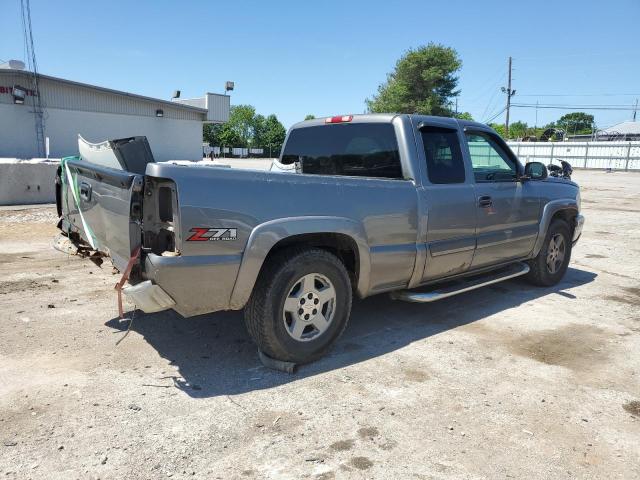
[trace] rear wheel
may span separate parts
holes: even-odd
[[[551,286],[556,284],[562,279],[566,272],[570,259],[572,246],[571,243],[571,231],[568,224],[564,220],[556,219],[550,225],[544,242],[537,256],[533,259],[529,261],[530,271],[526,277],[531,283],[541,286]]]
[[[306,248],[282,251],[270,258],[260,275],[244,313],[245,323],[250,334],[260,349],[270,357],[280,360],[301,363],[313,361],[325,353],[346,328],[350,313],[352,297],[350,280],[344,265],[335,255],[321,249]]]

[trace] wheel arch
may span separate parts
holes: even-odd
[[[539,231],[532,255],[533,258],[538,254],[543,244],[549,227],[552,221],[556,219],[561,219],[567,222],[569,227],[573,232],[575,218],[579,212],[579,208],[576,200],[571,198],[549,201],[544,207],[539,227]]]
[[[343,262],[352,277],[357,294],[365,297],[369,287],[370,267],[369,249],[363,225],[349,218],[321,216],[323,217],[297,217],[274,220],[261,224],[254,228],[250,235],[243,253],[241,263],[229,303],[231,309],[242,309],[250,296],[260,272],[268,259],[273,255],[289,247],[304,245],[326,249],[337,255]]]

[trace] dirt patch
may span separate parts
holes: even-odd
[[[626,287],[622,289],[624,290],[628,293],[639,298],[640,298],[640,287]]]
[[[603,297],[607,300],[615,301],[616,302],[635,306],[640,305],[640,299],[634,299],[629,297],[617,295],[610,295]]]
[[[39,223],[30,223],[28,228],[25,228],[25,223],[6,223],[0,222],[2,226],[0,229],[0,241],[10,240],[11,241],[30,242],[30,247],[37,243],[50,243],[53,236],[60,232],[56,227],[56,221],[51,223],[47,222]]]
[[[623,405],[624,410],[633,415],[637,417],[640,417],[640,401],[632,401]]]
[[[366,470],[372,467],[373,463],[369,458],[365,457],[355,457],[350,460],[350,465],[358,469],[362,470]]]
[[[37,281],[29,279],[24,280],[6,281],[0,282],[0,295],[12,293],[23,292],[30,290],[45,288],[50,289],[51,286]]]
[[[58,217],[55,208],[51,207],[38,207],[33,209],[13,210],[0,210],[0,223],[49,223],[55,225],[58,220]]]
[[[358,433],[360,437],[364,439],[367,438],[375,437],[379,435],[379,430],[375,427],[363,427],[358,430]]]
[[[509,347],[512,352],[518,355],[531,358],[542,363],[567,367],[576,370],[583,370],[592,368],[595,363],[600,362],[608,358],[608,354],[606,350],[606,342],[609,336],[604,330],[588,325],[573,324],[554,330],[547,330],[521,336],[509,342]]]
[[[314,478],[318,480],[331,480],[335,479],[335,473],[331,471],[327,472],[324,472],[317,475]]]
[[[423,371],[415,369],[410,368],[408,369],[404,369],[403,372],[407,381],[416,382],[423,382],[429,379],[429,375]]]
[[[348,440],[342,440],[332,443],[329,448],[334,451],[347,451],[353,448],[354,444],[354,440],[350,439],[346,439]]]

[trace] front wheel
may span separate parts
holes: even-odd
[[[306,363],[317,359],[325,353],[346,328],[350,313],[352,299],[351,286],[348,274],[342,262],[334,255],[324,250],[315,248],[304,248],[279,252],[269,259],[260,275],[244,313],[245,323],[250,335],[261,350],[272,358],[298,363]]]
[[[529,261],[530,271],[526,277],[531,283],[541,286],[552,286],[556,284],[564,277],[570,260],[572,247],[571,240],[571,231],[567,223],[562,220],[558,219],[551,222],[549,227],[543,244],[541,249],[536,257]]]

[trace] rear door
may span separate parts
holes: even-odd
[[[470,268],[475,248],[476,234],[475,190],[469,164],[464,161],[461,145],[464,141],[458,128],[454,128],[450,125],[440,125],[432,123],[417,124],[417,143],[419,160],[426,169],[424,184],[420,198],[427,216],[427,257],[422,280],[426,282],[443,277],[462,273]]]
[[[515,156],[501,139],[494,133],[482,130],[465,129],[468,152],[473,170],[476,201],[477,223],[477,243],[472,268],[489,266],[528,255],[533,248],[538,232],[538,221],[540,206],[539,198],[530,182],[518,182],[518,173],[521,168]]]
[[[62,210],[72,229],[77,231],[85,241],[94,248],[110,255],[116,267],[120,270],[124,269],[132,253],[141,243],[141,229],[140,220],[143,192],[143,175],[93,164],[82,159],[63,160],[61,176],[63,180]]]

